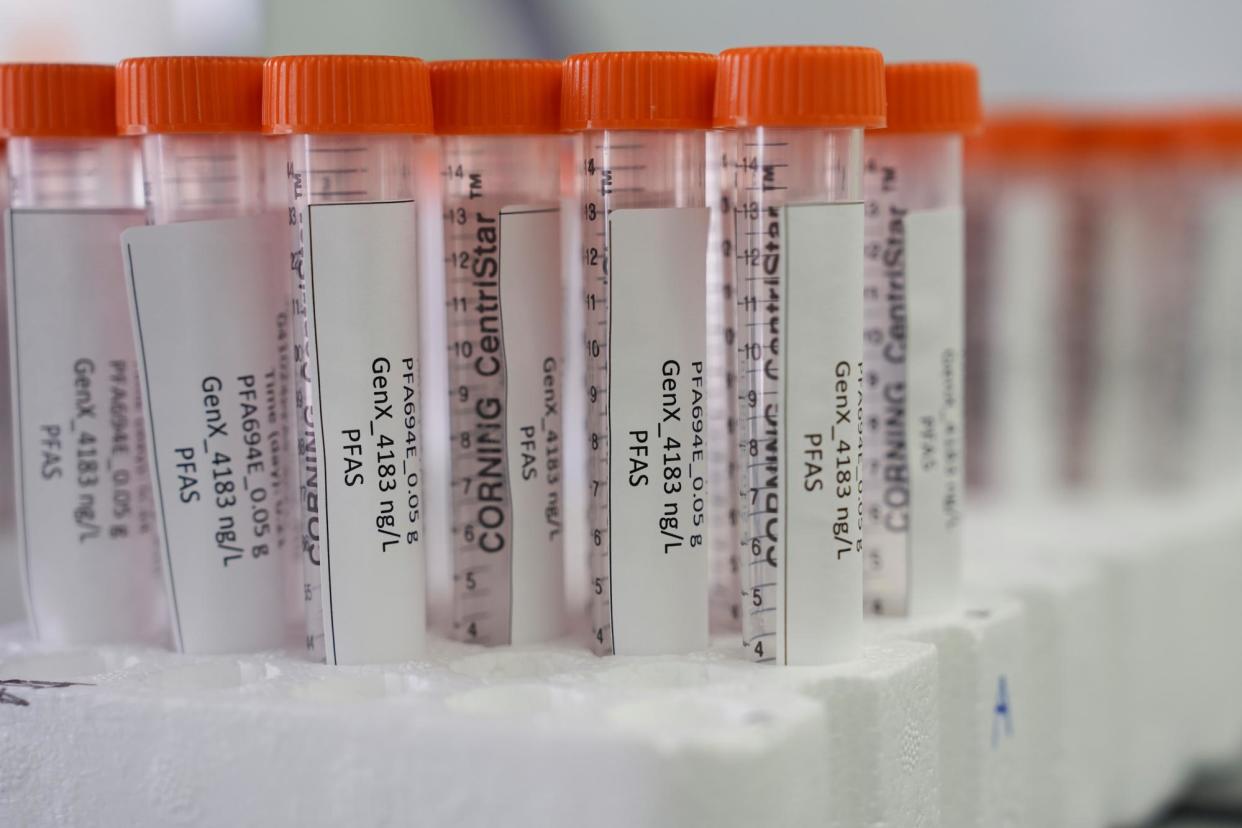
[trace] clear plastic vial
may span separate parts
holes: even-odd
[[[705,135],[710,123],[716,58],[706,54],[667,52],[577,54],[565,60],[562,90],[562,126],[580,134],[578,183],[587,377],[589,533],[593,634],[598,652],[621,654],[685,653],[708,645],[705,297],[708,213],[705,203]]]
[[[816,664],[851,658],[858,650],[862,623],[861,518],[862,360],[862,129],[884,125],[884,65],[879,51],[858,47],[813,46],[738,48],[721,54],[717,86],[716,123],[728,130],[729,154],[734,174],[730,233],[736,284],[737,375],[744,644],[756,661],[784,664]]]
[[[1113,491],[1169,491],[1186,482],[1191,443],[1187,419],[1192,381],[1186,350],[1197,281],[1194,277],[1195,251],[1190,245],[1187,169],[1177,154],[1183,138],[1178,121],[1151,113],[1088,120],[1079,127],[1085,154],[1077,180],[1084,223],[1089,223],[1089,266],[1081,278],[1092,301],[1083,337],[1092,360],[1093,382],[1085,389],[1083,475],[1088,485]]]
[[[0,298],[0,609],[0,623],[11,623],[21,619],[23,610],[20,569],[17,544],[14,490],[15,470],[13,448],[13,425],[11,393],[10,350],[8,330],[7,286]],[[9,204],[6,144],[0,137],[0,211],[7,210]],[[6,245],[7,221],[0,221],[0,251],[4,251]],[[5,271],[4,259],[0,257],[0,275]]]
[[[956,605],[960,580],[960,538],[964,496],[964,223],[962,205],[962,133],[977,129],[981,118],[976,68],[959,63],[911,63],[886,66],[887,128],[867,134],[864,174],[865,215],[864,364],[864,567],[867,610],[874,613],[896,615],[945,611]]]
[[[1204,112],[1187,125],[1187,141],[1191,167],[1190,176],[1194,189],[1194,294],[1188,312],[1187,373],[1190,381],[1187,428],[1193,439],[1188,458],[1194,481],[1203,486],[1237,480],[1242,471],[1242,435],[1236,425],[1242,417],[1242,337],[1238,334],[1236,320],[1242,316],[1242,281],[1236,277],[1242,270],[1242,113],[1231,109]]]
[[[562,635],[565,620],[563,472],[563,314],[560,250],[560,61],[521,60],[433,62],[431,78],[437,133],[441,136],[445,269],[445,294],[450,417],[454,634],[463,640],[485,644],[529,644]]]
[[[7,608],[0,611],[0,623],[13,621],[20,617],[20,581],[15,544],[13,492],[12,485],[14,473],[12,446],[12,429],[7,311],[7,286],[0,301],[4,305],[0,312],[0,385],[0,473],[0,606]],[[0,211],[8,209],[8,182],[6,144],[0,137],[0,202]],[[0,221],[0,250],[5,247],[6,221]]]
[[[16,404],[18,528],[28,614],[38,638],[62,644],[154,640],[161,635],[159,568],[141,400],[119,245],[120,231],[142,222],[139,158],[134,140],[115,137],[115,71],[113,66],[38,64],[0,65],[0,132],[8,137],[8,174],[11,185],[8,274],[10,334],[15,345],[12,386]]]
[[[299,493],[308,625],[307,650],[335,665],[413,659],[423,652],[426,618],[419,342],[417,220],[414,196],[421,138],[433,131],[428,66],[417,58],[327,55],[270,58],[264,66],[264,128],[268,133],[289,135],[288,169],[293,247],[296,438],[301,471]]]
[[[972,381],[968,394],[974,401],[968,436],[970,465],[977,470],[978,488],[990,496],[1014,501],[1045,497],[1069,480],[1068,447],[1072,441],[1071,366],[1081,358],[1085,342],[1070,323],[1078,303],[1072,300],[1070,272],[1081,267],[1074,262],[1073,202],[1066,178],[1070,131],[1064,121],[1042,112],[1010,112],[988,120],[971,176],[973,182],[985,182],[986,235],[971,241],[981,268],[979,282],[970,286],[971,349],[966,358]]]
[[[126,59],[118,67],[118,126],[125,134],[141,136],[148,224],[152,226],[127,232],[123,238],[136,328],[161,539],[176,645],[186,653],[241,652],[282,647],[288,629],[285,600],[293,568],[292,467],[288,435],[289,283],[286,276],[285,213],[270,212],[264,190],[265,139],[261,134],[262,59],[237,57],[160,57]]]

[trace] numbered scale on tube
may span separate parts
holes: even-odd
[[[725,224],[732,221],[733,169],[730,157],[721,147],[722,135],[718,130],[709,133],[706,171],[707,193],[711,214],[707,263],[707,294],[706,327],[708,343],[707,362],[709,506],[709,546],[711,566],[711,619],[713,632],[738,631],[741,625],[741,607],[738,486],[737,427],[735,401],[736,392],[735,331],[736,302],[734,296],[732,233],[725,234]]]
[[[736,275],[741,530],[744,642],[756,661],[780,663],[818,662],[856,632],[833,624],[827,618],[847,596],[859,546],[861,374],[860,344],[853,341],[858,325],[858,299],[849,292],[856,281],[851,240],[860,229],[860,205],[853,202],[790,203],[791,165],[817,152],[795,133],[765,129],[735,136],[736,200],[731,214]],[[844,170],[830,177],[845,184]],[[828,139],[849,143],[845,134]],[[840,594],[830,591],[839,580]]]

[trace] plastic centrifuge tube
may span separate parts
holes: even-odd
[[[1086,277],[1093,303],[1085,336],[1095,372],[1085,413],[1085,483],[1111,491],[1167,490],[1185,482],[1191,443],[1186,422],[1190,374],[1186,361],[1187,329],[1197,286],[1193,271],[1197,252],[1188,246],[1189,195],[1184,160],[1178,157],[1185,137],[1178,119],[1154,112],[1084,120],[1077,128],[1087,155],[1078,179],[1090,181],[1090,191],[1083,196],[1085,220],[1091,223],[1092,266]]]
[[[1041,112],[1013,112],[987,122],[972,173],[974,182],[986,181],[990,192],[985,204],[988,232],[978,240],[982,276],[972,289],[969,313],[974,315],[972,342],[975,349],[967,355],[968,371],[979,380],[969,393],[978,401],[980,416],[970,420],[971,464],[978,469],[980,487],[990,495],[1016,501],[1044,497],[1068,482],[1068,447],[1072,442],[1070,362],[1081,363],[1085,341],[1075,340],[1074,325],[1067,324],[1077,303],[1071,300],[1069,273],[1074,269],[1072,203],[1065,173],[1070,131],[1063,120]]]
[[[562,487],[562,297],[560,231],[560,62],[531,60],[441,61],[430,66],[437,134],[441,134],[447,330],[452,454],[454,633],[463,640],[486,644],[525,644],[553,639],[563,632],[565,614]]]
[[[296,544],[293,537],[287,374],[282,368],[289,354],[286,212],[267,212],[261,127],[262,59],[228,57],[129,58],[118,66],[118,126],[123,133],[141,137],[149,227],[131,229],[122,236],[136,329],[160,534],[176,642],[180,650],[196,653],[249,651],[282,646],[287,628],[284,600]]]
[[[705,274],[709,217],[705,202],[705,134],[710,125],[716,58],[696,52],[587,53],[565,59],[562,91],[562,127],[580,133],[579,179],[589,439],[589,541],[594,637],[599,652],[622,654],[685,652],[706,647],[708,640],[708,568],[706,538]]]
[[[14,484],[16,479],[13,449],[13,418],[12,414],[10,356],[8,329],[7,288],[0,295],[0,623],[18,622],[22,617],[21,577],[17,545]],[[4,139],[0,137],[0,214],[9,207],[6,147]],[[6,247],[7,221],[0,221],[0,252]],[[0,256],[0,275],[4,274],[5,260]]]
[[[1242,270],[1242,114],[1234,109],[1201,112],[1188,126],[1187,142],[1191,157],[1194,192],[1194,226],[1196,246],[1193,299],[1188,310],[1187,372],[1190,377],[1188,431],[1192,436],[1189,458],[1194,481],[1203,485],[1236,480],[1242,472],[1242,434],[1236,425],[1242,417],[1242,340],[1236,321],[1242,317],[1242,281],[1236,277]]]
[[[859,47],[810,46],[742,48],[722,52],[716,91],[716,123],[728,130],[727,147],[734,172],[732,214],[726,228],[732,240],[737,304],[737,376],[744,641],[754,660],[782,664],[815,664],[850,658],[857,652],[862,628],[861,515],[863,208],[861,186],[863,129],[885,124],[883,58],[877,50]]]
[[[0,132],[8,137],[8,170],[12,186],[8,228],[9,325],[13,351],[19,544],[30,620],[38,638],[62,644],[153,640],[161,634],[159,565],[134,345],[118,238],[125,228],[142,224],[140,171],[136,142],[115,135],[115,70],[113,66],[46,64],[0,64]]]
[[[295,430],[301,469],[300,502],[308,611],[308,649],[335,664],[407,660],[422,654],[425,636],[425,566],[423,544],[418,289],[415,178],[423,135],[433,132],[428,66],[418,58],[329,55],[272,57],[264,67],[264,127],[268,133],[289,135],[289,186],[293,235],[295,377],[298,417]]]
[[[944,611],[956,605],[961,572],[960,541],[964,491],[964,225],[962,205],[962,133],[977,129],[981,120],[977,72],[969,63],[913,63],[886,66],[887,128],[867,134],[865,151],[864,388],[864,567],[866,606],[871,613],[896,615]]]

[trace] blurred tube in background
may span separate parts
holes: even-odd
[[[1188,155],[1186,169],[1191,189],[1190,243],[1193,255],[1189,262],[1196,285],[1187,313],[1187,378],[1190,388],[1187,404],[1187,428],[1193,436],[1193,445],[1187,455],[1190,483],[1205,485],[1235,478],[1242,469],[1242,236],[1242,110],[1231,109],[1196,113],[1189,118],[1184,139]]]
[[[1079,220],[1087,238],[1079,250],[1079,300],[1089,313],[1078,316],[1078,330],[1085,324],[1088,339],[1080,357],[1090,364],[1086,389],[1086,433],[1082,449],[1082,480],[1089,488],[1111,490],[1171,488],[1186,480],[1186,450],[1192,437],[1186,424],[1188,315],[1195,291],[1188,223],[1188,184],[1178,147],[1178,124],[1171,118],[1136,116],[1081,119],[1075,133]]]
[[[984,134],[968,143],[967,208],[972,235],[967,258],[967,420],[969,480],[974,489],[999,497],[1026,498],[1049,493],[1067,478],[1068,378],[1064,312],[1069,296],[1067,265],[1070,202],[1063,174],[1064,135],[1052,118],[1040,113],[1021,113],[989,121]]]
[[[995,117],[970,153],[967,198],[973,238],[968,249],[968,391],[971,488],[1001,499],[1063,496],[1075,490],[1114,493],[1167,491],[1235,476],[1242,465],[1242,378],[1242,339],[1235,324],[1242,309],[1242,117],[1225,112],[1174,111],[1109,113],[1051,112],[1012,114]]]

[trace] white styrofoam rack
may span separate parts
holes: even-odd
[[[779,668],[750,664],[733,641],[684,657],[598,658],[573,641],[533,648],[488,650],[436,639],[422,663],[331,669],[280,653],[208,658],[121,648],[54,651],[7,636],[0,653],[0,825],[305,825],[566,826],[811,825],[848,827],[1081,828],[1136,824],[1169,800],[1194,770],[1230,760],[1242,749],[1242,495],[1235,490],[1208,495],[972,513],[968,531],[967,598],[959,611],[931,619],[870,621],[868,645],[858,661],[824,668]]]

